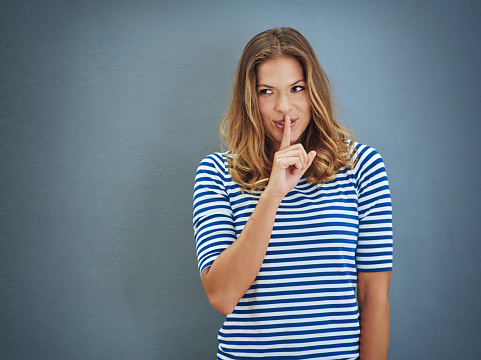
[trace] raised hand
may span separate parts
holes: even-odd
[[[316,155],[315,150],[307,153],[301,144],[290,145],[291,137],[290,117],[286,115],[284,119],[283,137],[279,149],[274,155],[273,166],[267,187],[265,191],[282,200],[297,184],[307,169],[308,169]]]

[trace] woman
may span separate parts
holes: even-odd
[[[194,198],[194,227],[200,274],[208,299],[214,308],[228,316],[219,333],[218,359],[245,359],[261,357],[271,359],[358,359],[367,360],[386,359],[389,339],[389,307],[388,296],[392,258],[392,217],[389,187],[382,159],[374,149],[353,142],[350,133],[335,120],[328,81],[311,46],[299,32],[289,27],[269,30],[257,35],[246,45],[238,66],[230,109],[223,123],[223,133],[229,145],[229,152],[210,154],[200,164],[196,174]]]

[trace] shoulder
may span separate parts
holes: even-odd
[[[384,163],[382,157],[378,151],[372,147],[364,144],[355,143],[356,153],[354,157],[356,162],[352,171],[356,180],[358,190],[365,190],[369,188],[381,186],[388,186],[387,176]]]
[[[381,157],[380,153],[374,148],[370,146],[365,144],[355,143],[354,144],[356,151],[356,153],[354,157],[357,161],[363,161],[368,160],[374,157],[374,158]]]
[[[229,187],[231,183],[231,177],[228,170],[227,161],[227,157],[232,155],[228,152],[217,152],[207,156],[200,162],[195,175],[195,191],[209,189],[214,189],[225,191],[225,189]]]
[[[225,167],[227,156],[231,155],[230,154],[229,152],[215,152],[204,157],[201,161],[199,165],[200,166],[216,166]]]
[[[354,157],[355,164],[354,171],[357,172],[367,168],[369,168],[381,165],[384,167],[383,159],[380,153],[374,148],[368,145],[356,143],[355,142],[354,146],[356,150]]]
[[[228,156],[230,156],[229,152],[215,152],[203,158],[199,164],[197,169],[197,173],[208,172],[212,172],[216,173],[220,175],[224,175],[228,173],[227,168],[227,162],[226,160]]]

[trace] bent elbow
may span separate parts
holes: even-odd
[[[214,309],[226,315],[231,314],[234,310],[239,300],[237,299],[226,290],[215,289],[209,289],[208,287],[204,287],[209,302]]]
[[[224,286],[219,286],[219,283],[215,281],[215,276],[213,279],[210,275],[210,267],[202,272],[202,281],[204,288],[206,294],[209,302],[214,309],[226,315],[231,314],[234,310],[237,304],[240,299],[235,296],[228,287]]]
[[[230,306],[227,304],[222,303],[218,303],[210,302],[214,309],[224,314],[225,315],[229,315],[234,311],[235,307],[236,306]]]
[[[208,294],[207,292],[207,297],[209,301],[209,302],[214,309],[224,314],[224,315],[228,315],[232,313],[233,312],[235,308],[237,303],[234,303],[234,301],[229,301],[223,296],[216,296],[213,294]]]

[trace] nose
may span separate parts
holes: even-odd
[[[287,114],[291,109],[292,111],[292,104],[291,100],[287,94],[280,93],[277,97],[275,106],[276,106],[275,110],[280,112],[284,114]]]

